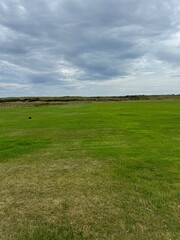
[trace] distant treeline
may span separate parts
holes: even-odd
[[[26,103],[31,103],[35,102],[40,103],[56,103],[77,102],[96,102],[115,101],[129,101],[148,100],[180,100],[180,94],[176,95],[137,95],[117,96],[103,96],[89,97],[73,96],[53,97],[14,97],[0,98],[0,103],[13,103],[17,102]]]

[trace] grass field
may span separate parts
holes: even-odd
[[[33,107],[23,108],[0,108],[0,239],[7,240],[21,239],[30,240],[87,240],[91,239],[106,240],[175,240],[180,239],[180,169],[179,165],[180,153],[180,101],[161,101],[157,102],[136,102],[72,104],[56,106]]]

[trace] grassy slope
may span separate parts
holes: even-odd
[[[180,198],[179,191],[179,163],[180,153],[178,148],[180,132],[180,101],[167,102],[138,102],[79,104],[58,106],[23,108],[0,109],[0,180],[1,184],[0,203],[0,239],[55,239],[134,239],[154,239],[177,239],[180,233],[178,227],[180,223],[179,214],[179,202]],[[31,116],[31,121],[27,118]]]

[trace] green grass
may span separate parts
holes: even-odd
[[[25,239],[30,240],[67,240],[87,240],[91,239],[106,240],[151,240],[174,240],[179,239],[180,233],[180,169],[179,165],[180,153],[179,143],[180,139],[180,101],[160,101],[158,102],[138,102],[71,104],[66,105],[22,108],[6,108],[0,109],[0,224],[0,239],[7,240]]]

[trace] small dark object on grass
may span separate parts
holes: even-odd
[[[31,117],[28,118],[31,119]]]

